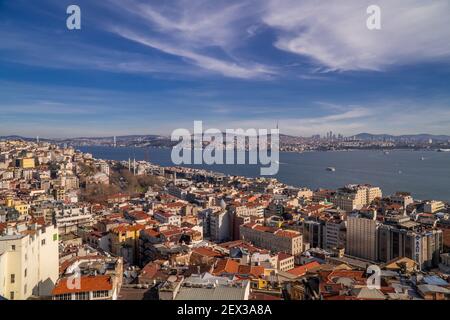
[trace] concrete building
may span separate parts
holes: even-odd
[[[323,249],[329,250],[337,248],[344,248],[346,243],[346,235],[345,222],[340,220],[334,219],[330,219],[325,222],[324,231]]]
[[[63,271],[63,275],[57,282],[55,287],[52,291],[52,300],[116,300],[119,294],[122,285],[123,275],[123,262],[121,257],[107,257],[99,255],[92,256],[77,257],[67,263],[67,268]]]
[[[378,231],[378,261],[386,262],[399,257],[406,257],[415,261],[418,265],[420,269],[425,269],[439,266],[439,258],[443,250],[443,235],[442,230],[430,229],[426,229],[419,226],[416,228],[406,228],[401,225],[394,226],[390,225],[381,225]]]
[[[299,232],[291,230],[286,230],[268,227],[262,226],[264,225],[251,223],[240,226],[241,239],[252,242],[256,246],[275,252],[283,252],[292,255],[296,255],[302,253],[303,240],[302,236]]]
[[[441,201],[431,200],[433,201],[429,201],[424,204],[424,212],[433,214],[443,210],[445,209],[445,203]]]
[[[59,265],[58,244],[58,233],[53,225],[44,225],[21,223],[14,226],[8,226],[0,237],[0,294],[11,300],[22,300],[27,299],[32,296],[50,296],[53,288],[58,278]]]
[[[209,233],[210,235],[210,239],[215,242],[222,242],[230,240],[231,226],[231,222],[230,213],[222,208],[221,210],[215,211],[210,214],[210,226],[209,224],[210,229]]]
[[[178,226],[180,226],[181,222],[181,216],[172,213],[166,212],[156,211],[155,213],[154,211],[153,217],[159,222],[163,224],[168,224]]]
[[[377,232],[379,224],[376,220],[357,216],[349,216],[347,219],[346,253],[351,256],[372,261],[377,261]]]
[[[88,225],[92,223],[93,219],[90,207],[82,205],[76,204],[63,204],[55,207],[53,219],[57,226],[60,234],[64,234],[76,231],[78,227]]]
[[[338,189],[336,193],[331,198],[331,202],[337,207],[346,211],[350,212],[356,209],[360,209],[364,206],[370,204],[374,199],[382,197],[382,193],[380,188],[367,185],[349,185],[345,187]]]
[[[414,201],[414,200],[410,193],[404,192],[396,192],[395,194],[390,197],[391,201],[396,204],[400,204],[403,208],[405,208],[409,205],[415,202]]]

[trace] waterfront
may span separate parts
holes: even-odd
[[[396,150],[386,154],[380,151],[317,152],[297,153],[280,152],[280,170],[275,177],[284,183],[295,186],[305,186],[313,189],[320,188],[337,188],[350,183],[367,183],[382,187],[384,194],[388,195],[396,191],[409,191],[416,199],[436,199],[450,201],[450,153],[442,153],[430,151],[404,151]],[[112,160],[127,160],[134,157],[138,160],[146,160],[162,166],[172,166],[171,157],[171,149],[147,148],[79,147],[80,151],[92,153],[94,157]],[[251,177],[259,177],[259,165],[185,165],[188,167],[201,168],[231,175],[239,175]],[[326,171],[327,166],[336,168],[336,172]]]

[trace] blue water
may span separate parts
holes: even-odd
[[[410,191],[416,199],[434,199],[450,201],[450,153],[442,153],[431,151],[407,151],[397,150],[385,155],[382,151],[359,151],[337,152],[280,153],[280,168],[278,173],[275,177],[280,181],[293,186],[303,186],[315,189],[320,187],[325,188],[337,188],[350,183],[367,183],[381,187],[385,196],[397,191]],[[138,160],[146,160],[164,166],[173,166],[171,159],[171,149],[147,148],[79,147],[80,151],[92,153],[94,157],[113,160],[127,160],[134,157]],[[260,167],[256,165],[191,165],[188,167],[201,168],[233,175],[256,177],[260,175]],[[331,172],[326,170],[327,167],[335,167],[337,171]]]

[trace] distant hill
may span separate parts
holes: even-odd
[[[379,134],[361,133],[354,136],[356,138],[362,140],[394,140],[392,141],[406,140],[425,141],[431,139],[435,141],[446,141],[450,140],[450,136],[446,135],[419,134],[409,135],[399,135]]]
[[[158,135],[153,135],[132,135],[116,136],[116,144],[126,146],[137,146],[141,147],[150,146],[170,147],[178,143],[170,140],[170,136]],[[431,139],[435,142],[442,141],[450,141],[450,135],[437,135],[427,134],[403,135],[376,134],[366,133],[359,133],[351,137],[361,140],[368,140],[411,141],[426,141]],[[59,139],[55,138],[38,138],[42,141],[60,144],[65,144],[75,146],[112,145],[114,140],[114,136],[106,136],[104,137],[85,137],[63,138]],[[280,134],[280,144],[294,144],[303,141],[308,138],[297,136],[282,134]],[[10,135],[6,136],[0,136],[0,140],[14,140],[35,141],[36,138],[25,137],[17,135]]]

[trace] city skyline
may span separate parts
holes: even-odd
[[[450,134],[450,97],[448,85],[450,78],[450,33],[447,14],[449,5],[445,0],[424,4],[420,1],[408,0],[395,2],[377,1],[382,10],[382,30],[367,30],[366,25],[368,1],[350,1],[345,4],[334,2],[318,5],[310,1],[252,1],[217,1],[213,4],[202,1],[177,1],[170,6],[133,1],[77,1],[82,13],[81,30],[67,30],[66,25],[68,1],[30,3],[21,0],[12,2],[0,1],[0,34],[2,38],[0,60],[0,109],[4,119],[0,134],[49,137],[107,136],[137,134],[169,134],[178,127],[191,127],[193,120],[203,120],[208,127],[226,128],[273,127],[277,120],[283,134],[308,136],[332,130],[348,136],[364,132],[400,135],[417,133]]]

